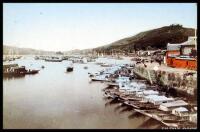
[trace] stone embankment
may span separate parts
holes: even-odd
[[[143,64],[139,64],[134,67],[133,72],[142,78],[146,79],[147,80],[152,84],[156,84],[170,88],[174,88],[175,89],[179,92],[182,92],[192,96],[196,95],[197,89],[197,71],[187,70],[168,67],[166,65],[162,64],[161,66],[155,63],[149,63],[144,65],[146,65],[146,68]]]

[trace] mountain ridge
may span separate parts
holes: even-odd
[[[195,30],[192,28],[186,28],[179,24],[174,25],[174,24],[171,25],[149,30],[141,32],[133,36],[124,38],[116,41],[110,44],[94,48],[95,51],[98,51],[111,52],[111,50],[116,49],[124,51],[131,51],[136,50],[134,51],[141,50],[148,50],[148,48],[153,49],[166,49],[167,43],[181,43],[187,40],[189,36],[194,36],[195,34]]]

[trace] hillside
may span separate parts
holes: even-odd
[[[181,26],[182,25],[169,25],[171,26],[167,26],[156,29],[151,30],[143,32],[140,33],[134,36],[122,39],[112,43],[111,44],[95,48],[94,50],[98,52],[103,52],[101,51],[107,52],[107,53],[112,51],[113,50],[119,50],[127,52],[131,52],[135,50],[139,50],[156,49],[166,49],[167,43],[181,43],[188,40],[188,36],[194,36],[195,34],[195,33],[194,29],[190,28],[186,28]]]

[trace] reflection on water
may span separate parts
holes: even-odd
[[[121,114],[128,111],[132,111],[133,109],[131,107],[127,107],[123,109],[118,113]]]
[[[9,76],[5,76],[4,75],[3,80],[11,80],[24,78],[26,76],[17,76],[13,77]]]
[[[121,104],[120,106],[119,104],[118,106],[114,108],[114,112],[116,112],[122,108]]]
[[[40,60],[36,60],[29,58],[23,60],[15,60],[19,65],[23,65],[28,68],[35,69],[40,69],[39,74],[31,75],[27,75],[22,78],[17,78],[3,79],[3,127],[6,128],[62,128],[60,129],[66,128],[137,128],[146,120],[141,116],[133,115],[135,118],[130,119],[129,116],[133,111],[129,111],[126,107],[121,107],[122,113],[114,112],[116,107],[120,104],[119,102],[110,100],[104,100],[103,93],[102,89],[106,87],[106,84],[98,82],[93,83],[89,83],[88,72],[94,72],[98,70],[105,69],[93,63],[83,64],[74,64],[74,71],[70,73],[66,73],[66,68],[69,63],[68,61],[58,62],[47,62]],[[43,70],[41,67],[42,65],[46,67]],[[84,66],[88,66],[88,69],[84,69]],[[148,128],[153,128],[150,124]],[[109,107],[106,107],[107,102]]]
[[[152,126],[158,127],[159,122],[149,117],[148,116],[147,120],[142,123],[138,128],[148,128]]]

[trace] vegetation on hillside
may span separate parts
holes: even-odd
[[[109,53],[113,51],[119,51],[133,53],[131,52],[141,50],[156,49],[166,49],[167,43],[181,43],[188,40],[188,36],[194,36],[195,34],[195,33],[194,29],[190,28],[185,28],[181,26],[183,25],[175,24],[177,25],[171,24],[173,25],[163,27],[156,29],[151,30],[143,32],[142,32],[134,36],[122,39],[112,43],[111,44],[95,48],[94,51],[100,52]]]

